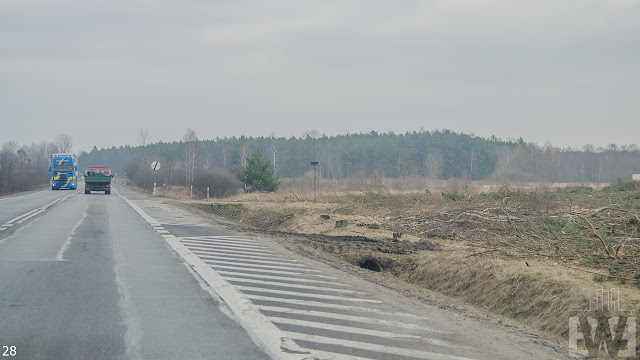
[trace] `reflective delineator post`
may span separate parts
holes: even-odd
[[[193,187],[191,184],[190,189],[190,199],[192,199],[193,193]]]
[[[209,193],[210,189],[211,188],[207,187],[207,201],[209,201]]]
[[[156,193],[156,184],[154,181],[153,188],[153,195],[157,194]]]

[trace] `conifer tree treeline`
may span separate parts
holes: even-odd
[[[546,143],[544,147],[521,140],[505,141],[495,137],[485,138],[444,130],[412,132],[401,134],[375,132],[329,136],[323,135],[296,137],[236,137],[199,141],[198,170],[223,170],[237,175],[246,165],[247,157],[255,150],[261,151],[272,164],[279,178],[293,178],[301,176],[311,170],[310,161],[319,161],[318,172],[322,178],[343,178],[372,176],[395,177],[421,176],[437,179],[485,179],[510,180],[580,182],[586,181],[610,182],[620,178],[630,178],[631,173],[640,173],[640,149],[635,146],[618,147],[614,145],[597,149],[587,145],[582,149],[558,149]],[[149,170],[139,165],[144,153],[147,158],[162,160],[165,172],[164,178],[175,176],[173,184],[181,184],[178,180],[185,168],[181,142],[159,142],[142,146],[124,146],[83,152],[79,158],[81,168],[97,164],[109,166],[117,173],[133,178],[136,172]]]

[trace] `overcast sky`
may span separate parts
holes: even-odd
[[[328,135],[349,132],[451,129],[481,136],[520,137],[543,144],[547,139],[557,146],[640,144],[640,1],[620,0],[435,1],[319,0],[314,1],[114,0],[109,1],[63,0],[2,0],[0,4],[0,143],[13,140],[23,144],[52,139],[63,131],[73,136],[75,151],[137,143],[140,128],[148,128],[151,141],[178,141],[189,127],[202,138],[247,135],[297,136],[313,128]]]

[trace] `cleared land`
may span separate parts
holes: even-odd
[[[621,182],[611,185],[526,184],[512,185],[449,184],[441,183],[422,190],[391,190],[393,186],[381,182],[359,191],[323,191],[316,202],[310,201],[312,194],[292,186],[275,194],[244,194],[223,202],[184,201],[185,206],[217,221],[223,219],[233,226],[249,228],[273,235],[292,249],[336,262],[343,262],[393,275],[401,286],[432,290],[508,317],[559,339],[568,339],[567,319],[577,310],[586,308],[597,288],[620,288],[621,309],[638,309],[640,276],[640,185],[632,182]]]

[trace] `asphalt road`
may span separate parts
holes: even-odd
[[[0,198],[0,356],[5,346],[11,359],[350,359],[422,359],[445,360],[487,359],[553,359],[562,357],[555,350],[532,341],[530,336],[486,324],[435,306],[402,307],[398,293],[373,287],[328,267],[324,267],[252,237],[231,233],[205,222],[177,207],[115,186],[111,195],[96,194],[86,195],[78,191],[38,191]]]
[[[46,191],[0,199],[0,224],[68,196],[35,216],[0,231],[0,346],[15,346],[16,354],[12,359],[264,359],[268,358],[242,327],[229,316],[230,312],[206,290],[157,233],[119,196],[98,194],[86,195],[73,191]]]

